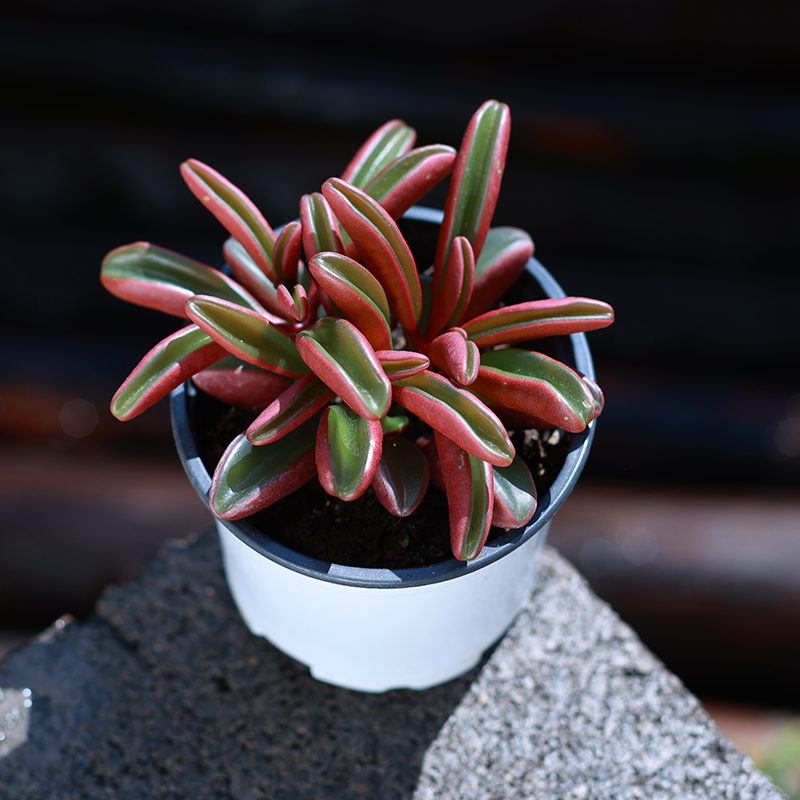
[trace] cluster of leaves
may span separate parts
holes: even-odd
[[[573,297],[497,306],[534,251],[530,236],[515,228],[490,228],[505,162],[510,123],[508,106],[489,100],[473,116],[459,151],[440,144],[413,149],[415,131],[397,119],[384,125],[366,141],[341,176],[301,199],[299,219],[274,232],[253,203],[235,186],[204,163],[189,159],[180,169],[190,189],[231,234],[223,249],[232,277],[203,264],[144,242],[112,250],[103,262],[101,278],[107,289],[121,298],[187,319],[192,323],[159,343],[145,356],[114,397],[111,411],[122,421],[134,417],[190,377],[203,390],[228,403],[259,412],[252,425],[229,445],[214,474],[210,497],[211,509],[222,519],[239,519],[278,501],[315,476],[330,494],[350,502],[372,487],[381,503],[395,516],[412,514],[432,481],[447,492],[453,555],[466,561],[479,554],[491,524],[514,529],[531,520],[536,508],[536,489],[528,467],[515,452],[507,428],[554,427],[579,432],[602,410],[602,394],[594,382],[544,354],[513,346],[530,340],[606,327],[614,313],[605,302]],[[418,265],[395,220],[452,172],[434,263]]]

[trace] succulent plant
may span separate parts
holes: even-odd
[[[577,433],[599,414],[604,400],[595,382],[524,344],[540,338],[601,328],[613,322],[613,310],[603,302],[574,296],[503,305],[501,299],[520,275],[534,248],[529,235],[515,228],[490,228],[504,167],[510,127],[508,107],[488,100],[473,116],[458,152],[442,144],[413,149],[415,131],[397,119],[383,125],[365,142],[342,174],[301,199],[298,219],[274,231],[248,197],[216,171],[196,160],[185,161],[180,170],[190,189],[231,234],[222,249],[231,275],[145,242],[112,250],[103,261],[101,279],[108,290],[126,300],[188,319],[192,323],[160,342],[146,355],[114,396],[111,410],[121,421],[133,418],[189,378],[210,395],[258,414],[250,426],[230,443],[216,468],[209,497],[212,510],[223,520],[245,517],[288,495],[315,476],[329,494],[350,502],[372,488],[385,509],[398,517],[413,513],[432,481],[447,492],[452,550],[457,559],[470,560],[480,552],[492,524],[509,529],[527,524],[536,510],[536,487],[527,465],[516,453],[507,428],[556,427]],[[418,264],[396,221],[449,173],[453,172],[433,265]]]

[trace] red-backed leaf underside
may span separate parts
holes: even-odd
[[[163,340],[148,352],[114,395],[111,404],[111,411],[119,420],[126,421],[141,413],[189,378],[225,357],[227,352],[196,326],[191,325],[176,332]]]
[[[508,227],[489,228],[481,254],[476,263],[473,289],[471,299],[462,315],[461,320],[469,320],[495,307],[497,303],[521,275],[528,260],[533,255],[534,245],[530,237],[524,230]]]
[[[509,344],[557,335],[563,335],[602,328],[611,324],[614,319],[613,309],[602,301],[577,297],[569,297],[532,301],[503,307],[486,313],[462,325],[472,341],[482,348],[502,344]]]
[[[388,412],[392,397],[391,384],[373,349],[363,334],[346,320],[332,317],[323,317],[310,328],[297,334],[295,342],[301,357],[317,376],[355,412],[367,419],[378,420]]]
[[[396,220],[400,217],[452,171],[457,152],[451,147],[437,144],[415,149],[397,158],[365,186],[366,193],[379,202],[391,217]]]
[[[187,315],[203,330],[230,353],[256,366],[290,377],[298,377],[310,371],[300,356],[292,337],[260,315],[230,303],[205,296],[197,296],[187,301]]]
[[[316,467],[320,483],[329,494],[345,501],[355,500],[364,493],[372,481],[382,454],[383,434],[380,421],[365,419],[345,406],[328,406],[324,412],[318,426],[316,448]]]
[[[278,396],[253,422],[246,431],[246,435],[251,444],[262,446],[279,439],[302,424],[333,399],[334,395],[324,383],[312,373],[298,379]]]
[[[505,429],[495,415],[479,399],[469,392],[456,386],[443,376],[428,371],[424,371],[409,377],[393,381],[393,397],[395,401],[436,430],[446,435],[460,447],[475,456],[498,466],[505,466],[513,460],[515,452]]]
[[[452,242],[458,236],[465,236],[471,242],[476,258],[480,255],[494,211],[504,168],[510,130],[510,112],[505,104],[491,100],[484,103],[473,116],[466,132],[457,156],[445,206],[445,216],[440,232],[435,261],[438,270],[447,262]]]
[[[372,487],[381,504],[394,516],[403,517],[410,515],[417,508],[427,489],[430,478],[430,468],[427,458],[415,444],[400,435],[384,438],[382,455],[372,481]]]
[[[316,475],[315,453],[316,431],[319,419],[316,415],[282,438],[270,444],[257,447],[249,443],[244,433],[237,437],[227,448],[220,461],[213,477],[209,498],[212,511],[222,519],[233,520],[253,514],[292,493]]]
[[[492,518],[492,525],[507,529],[516,529],[526,524],[532,519],[537,507],[537,493],[535,483],[528,467],[518,454],[509,467],[493,467],[494,481],[494,504]]]
[[[509,348],[483,353],[478,377],[470,388],[478,395],[490,402],[537,417],[553,426],[575,433],[584,430],[590,420],[595,402],[590,391],[578,374],[562,363],[540,353]]]
[[[466,561],[474,559],[480,552],[488,535],[493,511],[493,469],[491,465],[465,451],[440,432],[435,430],[435,441],[442,467],[447,496],[452,552],[457,559]]]
[[[352,323],[363,333],[375,350],[391,349],[391,331],[389,326],[391,314],[387,297],[380,283],[366,268],[347,256],[331,252],[316,254],[309,262],[309,269],[317,283],[335,303],[340,315]]]
[[[390,306],[398,320],[409,333],[417,329],[421,311],[421,288],[414,258],[397,225],[379,204],[359,189],[338,179],[330,179],[323,186],[323,193],[346,231],[353,240],[364,263],[381,284],[389,300]]]
[[[222,402],[241,408],[254,411],[261,411],[292,384],[292,380],[272,372],[257,368],[232,356],[227,357],[193,376],[193,381],[198,388]]]
[[[361,146],[342,174],[342,179],[360,188],[364,187],[392,161],[408,152],[413,146],[417,133],[401,120],[395,119],[384,124],[372,134]]]
[[[431,316],[428,321],[426,331],[426,339],[430,341],[445,328],[456,325],[472,296],[475,263],[471,245],[465,237],[456,237],[450,250],[445,269],[438,272],[434,269],[432,287],[433,291]]]
[[[258,209],[244,193],[219,173],[196,159],[189,159],[181,165],[181,174],[192,192],[242,245],[250,255],[273,282],[277,282],[273,271],[272,260],[275,238],[274,232]]]
[[[101,282],[108,291],[126,301],[185,318],[185,302],[195,294],[212,295],[259,311],[263,310],[255,298],[219,271],[172,251],[144,242],[138,242],[111,250],[102,261]]]
[[[477,377],[480,364],[480,353],[476,345],[468,339],[462,328],[454,328],[436,337],[431,344],[430,355],[434,364],[444,370],[450,378],[460,385],[465,386],[472,384]]]

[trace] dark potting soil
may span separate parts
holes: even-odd
[[[360,498],[347,503],[327,494],[315,478],[293,493],[247,520],[272,539],[298,552],[323,561],[356,567],[402,569],[434,564],[452,558],[446,495],[431,483],[425,497],[413,514],[404,518],[395,517],[382,506],[371,488]],[[223,404],[198,390],[192,402],[192,410],[199,451],[207,469],[212,474],[224,450],[233,438],[247,428],[255,415]],[[512,436],[512,442],[531,470],[540,498],[549,488],[563,465],[570,447],[571,434],[555,429],[518,432]],[[505,533],[504,529],[492,527],[489,534],[489,542]]]

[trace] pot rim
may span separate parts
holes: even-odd
[[[552,485],[539,500],[535,516],[525,527],[508,531],[485,546],[474,560],[465,563],[454,558],[433,565],[403,569],[367,568],[348,566],[322,561],[299,553],[279,543],[260,531],[246,518],[234,521],[215,519],[261,555],[291,570],[316,579],[346,586],[368,588],[404,588],[430,584],[453,579],[486,567],[512,552],[542,529],[556,513],[574,487],[588,457],[595,430],[596,419],[582,433],[574,435],[565,462]],[[189,404],[198,391],[189,380],[171,392],[170,398],[172,425],[177,451],[190,481],[207,506],[211,477],[201,459],[191,429]],[[594,367],[585,333],[576,333],[568,336],[575,368],[579,372],[594,379]],[[524,269],[534,277],[549,298],[566,296],[562,288],[538,260],[531,258]],[[414,207],[404,214],[405,219],[441,224],[444,212],[424,207]]]

